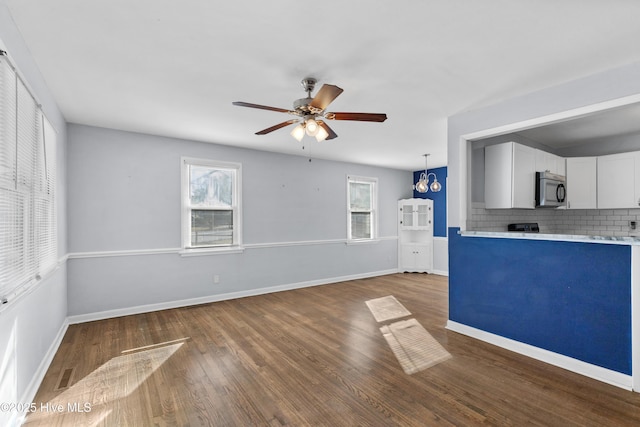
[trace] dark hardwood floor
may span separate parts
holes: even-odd
[[[444,329],[447,318],[447,278],[423,274],[398,274],[209,304],[79,324],[70,326],[36,397],[37,411],[26,417],[26,426],[419,426],[442,425],[640,426],[640,395],[560,369]],[[403,372],[364,301],[393,294],[452,355],[447,361],[410,376]]]

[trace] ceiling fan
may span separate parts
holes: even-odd
[[[287,113],[298,117],[288,120],[257,132],[256,135],[264,135],[290,125],[298,124],[290,134],[300,142],[305,134],[315,137],[318,141],[334,139],[338,136],[326,123],[323,119],[330,120],[364,121],[373,122],[384,122],[387,118],[386,114],[382,113],[327,112],[325,108],[343,92],[342,88],[329,84],[324,84],[312,99],[311,95],[317,82],[316,78],[308,77],[300,81],[308,96],[294,101],[292,110],[237,101],[232,103],[233,105]]]

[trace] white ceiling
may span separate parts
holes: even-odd
[[[291,0],[264,1],[160,0],[6,0],[12,15],[67,120],[71,122],[272,151],[412,170],[424,168],[423,153],[431,153],[429,167],[446,165],[446,117],[580,77],[640,60],[639,2],[634,0],[453,0],[349,1],[327,0],[309,3]],[[344,88],[344,93],[331,104],[330,111],[385,112],[389,118],[385,123],[329,122],[339,138],[319,143],[308,137],[298,144],[286,128],[261,137],[253,133],[290,118],[287,114],[232,106],[234,100],[290,109],[294,99],[305,97],[299,82],[306,75]]]

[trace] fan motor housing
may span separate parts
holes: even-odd
[[[314,98],[308,97],[304,98],[298,99],[294,101],[293,106],[294,110],[299,111],[305,112],[309,112],[309,105],[313,99]]]

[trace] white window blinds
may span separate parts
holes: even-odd
[[[348,240],[370,240],[376,238],[377,222],[376,214],[377,196],[377,178],[347,176],[348,212]]]
[[[182,158],[183,180],[183,247],[187,249],[223,247],[237,247],[241,245],[241,215],[240,211],[241,195],[241,165],[237,163],[224,162],[202,159]]]
[[[4,55],[0,55],[0,299],[9,298],[23,287],[31,283],[56,265],[57,259],[55,192],[55,132],[26,87]]]

